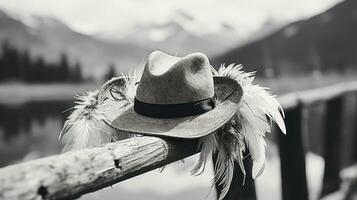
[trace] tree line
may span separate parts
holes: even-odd
[[[4,41],[1,45],[0,64],[0,82],[13,81],[13,80],[26,82],[33,83],[66,82],[70,82],[75,83],[83,82],[84,80],[82,73],[80,64],[78,62],[73,65],[69,62],[66,54],[62,53],[57,62],[50,63],[45,61],[43,57],[39,56],[33,58],[28,50],[20,50],[15,47],[8,42]]]

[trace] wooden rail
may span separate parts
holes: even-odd
[[[337,97],[344,96],[345,94],[352,93],[356,93],[357,91],[357,81],[353,81],[355,82],[341,83],[330,86],[303,91],[299,92],[295,92],[284,95],[280,97],[278,97],[278,99],[284,109],[287,110],[294,108],[298,106],[301,104],[304,106],[310,106],[317,103],[323,103],[333,99]]]
[[[9,166],[0,169],[0,199],[64,199],[75,198],[87,193],[92,192],[175,161],[185,158],[198,152],[197,140],[183,140],[164,139],[146,136],[127,139],[99,147],[75,151]],[[349,93],[357,94],[357,82],[352,82],[306,91],[293,93],[281,96],[279,100],[286,112],[287,135],[278,134],[278,144],[280,148],[283,200],[303,200],[309,198],[306,176],[305,165],[306,144],[302,128],[303,124],[302,111],[317,103],[326,103],[327,108],[326,127],[326,139],[324,144],[325,150],[324,156],[326,165],[322,193],[324,195],[336,190],[340,183],[339,173],[341,166],[338,161],[340,152],[337,148],[341,145],[340,138],[340,123],[342,119],[342,108],[344,95]],[[246,182],[246,186],[241,186],[240,170],[236,170],[232,187],[225,199],[256,199],[254,182],[249,176]],[[249,168],[251,164],[247,158],[244,164]]]
[[[281,161],[282,185],[282,193],[283,200],[305,200],[309,199],[309,194],[307,184],[305,166],[305,156],[307,149],[305,142],[306,140],[302,127],[304,126],[302,113],[304,109],[308,109],[312,106],[319,103],[324,103],[326,106],[324,138],[325,138],[323,143],[324,149],[325,168],[323,177],[323,184],[320,195],[324,196],[339,189],[341,181],[339,175],[341,168],[340,160],[341,150],[341,128],[343,113],[343,98],[347,95],[352,94],[357,95],[357,81],[354,82],[342,83],[326,87],[288,94],[280,97],[279,100],[286,112],[286,117],[287,135],[277,134],[278,138],[278,143]],[[357,145],[357,139],[355,145]]]
[[[71,199],[79,197],[83,194],[95,191],[113,184],[181,159],[183,159],[197,152],[197,140],[191,140],[184,141],[178,140],[166,140],[154,137],[138,137],[107,144],[102,147],[91,148],[48,157],[2,168],[0,171],[0,199]]]

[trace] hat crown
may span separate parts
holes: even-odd
[[[146,62],[144,70],[136,92],[136,99],[142,102],[153,104],[176,104],[194,102],[213,97],[214,95],[214,88],[213,77],[207,56],[201,53],[193,53],[183,57],[171,56],[160,51],[156,51],[151,53]]]

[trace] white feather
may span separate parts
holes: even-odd
[[[199,159],[197,163],[191,171],[191,174],[199,175],[203,173],[204,171],[207,160],[207,159],[211,158],[213,151],[216,151],[218,147],[218,143],[217,141],[216,134],[210,134],[206,136],[205,136],[199,140],[199,144],[198,147],[201,151],[199,157]]]
[[[106,117],[104,113],[107,109],[101,102],[99,89],[94,91],[90,91],[81,96],[77,96],[76,99],[74,109],[75,109],[66,121],[62,130],[59,137],[64,146],[62,151],[66,151],[85,148],[95,146],[106,143],[110,142],[112,137],[112,129],[106,125]]]
[[[267,91],[267,88],[264,88],[257,85],[249,85],[244,87],[247,94],[244,96],[245,100],[248,104],[252,104],[256,106],[258,111],[265,114],[269,117],[274,121],[275,121],[283,133],[286,134],[286,130],[283,118],[284,116],[283,110],[281,106],[274,96],[270,95]]]
[[[263,136],[263,131],[265,127],[253,124],[250,120],[251,120],[252,114],[250,110],[245,107],[247,107],[246,105],[242,105],[240,113],[241,113],[242,123],[243,124],[242,129],[242,134],[243,134],[252,159],[253,160],[253,164],[252,177],[255,178],[259,175],[261,171],[264,167],[265,159],[265,144]],[[259,121],[261,120],[256,120]]]
[[[269,88],[264,88],[253,84],[255,72],[244,72],[241,65],[230,64],[226,68],[223,64],[215,75],[228,77],[237,81],[242,87],[243,93],[241,106],[235,117],[221,129],[215,133],[200,139],[200,143],[202,147],[202,151],[198,162],[193,171],[197,172],[199,166],[204,168],[205,163],[212,155],[208,153],[216,152],[217,154],[215,169],[215,182],[223,188],[218,199],[223,199],[229,189],[233,174],[234,162],[238,162],[242,172],[245,176],[245,171],[243,163],[243,153],[245,150],[245,142],[249,150],[253,162],[252,177],[256,178],[262,173],[265,167],[265,150],[266,144],[264,139],[265,133],[271,131],[271,127],[270,121],[276,122],[284,134],[286,130],[283,118],[284,116],[283,110],[277,100],[266,90]]]
[[[74,110],[64,124],[64,126],[60,134],[59,139],[64,146],[62,151],[66,151],[96,146],[111,142],[117,138],[120,138],[115,130],[108,125],[119,114],[132,104],[135,96],[137,84],[141,77],[143,69],[142,66],[126,75],[124,74],[120,77],[116,77],[105,83],[100,89],[87,92],[81,96],[76,96]],[[117,108],[113,113],[113,107]]]
[[[267,88],[264,88],[257,85],[253,85],[252,83],[254,79],[254,73],[246,73],[241,70],[243,66],[237,65],[232,65],[232,64],[227,67],[222,66],[218,72],[221,75],[229,77],[236,80],[237,82],[241,84],[243,90],[242,105],[239,110],[238,115],[241,119],[242,127],[243,127],[242,132],[253,160],[253,164],[252,177],[255,178],[261,174],[265,166],[265,148],[266,144],[264,138],[265,133],[271,131],[269,122],[267,121],[266,116],[268,116],[271,120],[276,122],[284,134],[286,130],[283,118],[283,111],[277,100],[267,92]]]
[[[215,171],[215,183],[221,186],[222,187],[219,196],[218,200],[222,200],[225,197],[229,190],[231,182],[232,182],[234,171],[234,162],[233,158],[227,158],[224,152],[220,151],[218,152],[216,164],[214,169]]]

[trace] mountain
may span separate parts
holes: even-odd
[[[180,54],[185,54],[199,51],[207,54],[210,56],[216,55],[228,49],[238,42],[236,38],[234,38],[235,32],[230,30],[231,33],[227,33],[227,35],[234,36],[229,38],[222,34],[209,34],[201,35],[195,34],[186,30],[181,24],[175,21],[170,22],[161,26],[155,25],[138,26],[134,32],[124,39],[124,41],[131,41],[141,46],[145,45],[152,48],[159,49],[174,54],[177,52],[180,52]],[[138,40],[139,35],[146,36]]]
[[[101,77],[111,63],[117,67],[117,71],[126,71],[140,64],[141,60],[152,50],[134,44],[116,41],[108,41],[91,36],[76,32],[62,22],[52,17],[45,17],[35,16],[27,19],[25,23],[0,10],[0,42],[7,41],[19,48],[30,50],[32,57],[43,56],[48,62],[57,62],[62,53],[66,53],[71,62],[80,62],[82,65],[82,70],[86,76]]]
[[[77,32],[58,19],[51,17],[38,16],[22,17],[19,18],[8,14],[0,10],[0,43],[5,40],[21,49],[26,49],[30,51],[32,57],[43,56],[47,62],[57,62],[64,52],[72,63],[80,62],[85,76],[93,76],[100,79],[108,69],[111,63],[115,66],[117,72],[126,72],[130,69],[140,65],[147,55],[154,50],[161,50],[174,55],[183,55],[197,51],[205,53],[211,58],[248,41],[256,40],[276,29],[277,25],[276,23],[269,21],[263,26],[263,30],[259,30],[248,38],[247,37],[244,29],[238,30],[229,24],[223,22],[215,27],[210,31],[206,31],[209,29],[192,16],[178,9],[167,22],[163,23],[136,24],[133,29],[128,30],[124,33],[121,26],[117,31],[108,31],[90,35]]]
[[[9,16],[4,12],[0,10],[0,40],[2,41],[6,39],[11,40],[12,40],[12,43],[20,47],[24,47],[41,43],[41,41],[37,36],[33,35],[28,32],[28,28],[21,22]]]
[[[357,66],[357,1],[353,0],[345,0],[322,13],[305,20],[301,20],[287,25],[281,28],[269,35],[240,47],[235,48],[213,59],[212,63],[218,65],[221,63],[240,63],[246,66],[246,70],[257,70],[261,74],[265,72],[266,75],[279,74],[305,73],[313,70],[326,71],[344,71]]]
[[[183,55],[185,54],[199,51],[205,53],[209,56],[215,56],[239,44],[239,42],[243,41],[243,37],[240,36],[239,32],[229,25],[224,23],[222,23],[218,30],[206,33],[198,27],[200,23],[196,22],[194,17],[182,11],[177,10],[169,21],[161,24],[152,23],[150,24],[139,24],[126,34],[122,36],[122,30],[113,31],[96,34],[100,37],[109,40],[123,41],[153,49],[159,49],[172,54],[178,54]]]

